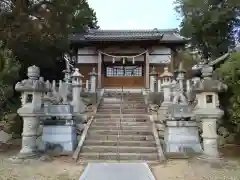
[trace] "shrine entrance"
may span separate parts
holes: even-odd
[[[121,63],[116,63],[104,62],[103,67],[104,72],[104,76],[102,80],[103,84],[104,87],[115,88],[143,88],[145,84],[144,81],[144,66],[143,62],[130,63],[126,62],[125,64]]]

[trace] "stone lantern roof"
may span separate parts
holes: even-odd
[[[50,90],[47,86],[42,77],[40,77],[40,68],[34,65],[28,68],[28,72],[27,73],[28,79],[23,80],[15,85],[15,90],[21,92],[27,91],[30,92],[48,92]]]
[[[179,65],[178,69],[174,72],[178,74],[180,73],[184,73],[185,75],[186,71],[183,67],[183,63],[181,62]]]
[[[168,71],[168,67],[166,67],[165,66],[164,71],[159,77],[162,78],[169,77],[173,77],[173,74],[172,73]]]
[[[196,82],[196,83],[193,88],[193,89],[196,93],[203,92],[219,92],[223,91],[227,89],[227,86],[218,80],[214,79],[212,79],[213,69],[214,68],[210,66],[206,66],[202,68],[202,73],[203,79]]]
[[[73,74],[72,73],[72,77],[81,77],[79,78],[84,77],[81,73],[80,73],[78,68],[75,68],[75,70]]]

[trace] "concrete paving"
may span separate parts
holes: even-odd
[[[79,180],[155,180],[155,179],[147,163],[89,163],[85,169]]]

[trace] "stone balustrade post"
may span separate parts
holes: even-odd
[[[156,80],[157,72],[156,72],[154,67],[152,67],[152,69],[149,75],[150,75],[150,92],[155,92],[155,88]]]
[[[89,80],[86,80],[86,82],[85,87],[87,93],[89,90]]]
[[[81,78],[84,76],[80,73],[78,68],[77,67],[72,75],[72,104],[74,108],[74,113],[81,113],[85,111],[86,106],[82,100],[81,96],[80,96],[82,88],[82,82]]]
[[[191,80],[188,79],[186,82],[186,92],[191,92],[192,89],[191,84]]]
[[[159,117],[159,121],[162,122],[165,120],[165,114],[167,111],[169,105],[172,104],[171,101],[171,83],[173,75],[173,74],[169,72],[167,66],[166,68],[165,66],[164,71],[160,76],[160,78],[162,82],[161,86],[163,91],[163,101],[158,111]]]
[[[200,80],[195,83],[192,90],[196,92],[197,104],[194,110],[195,114],[202,123],[202,127],[203,149],[203,155],[198,159],[203,159],[209,161],[217,161],[221,158],[220,157],[218,149],[217,136],[217,130],[216,123],[219,118],[223,115],[223,111],[218,107],[218,92],[219,92],[227,88],[226,85],[222,84],[219,80],[212,79],[213,68],[209,66],[205,66],[207,67],[203,67],[202,72],[203,80]]]
[[[28,68],[28,74],[27,72],[28,79],[26,79],[22,81],[17,83],[15,86],[16,91],[22,92],[21,93],[21,99],[22,107],[18,109],[18,113],[23,119],[22,145],[22,147],[19,154],[19,158],[32,158],[38,155],[37,143],[36,140],[37,138],[40,119],[40,117],[44,116],[43,99],[43,95],[50,90],[46,85],[42,78],[40,78],[40,70],[37,66],[32,66]]]
[[[158,92],[162,92],[161,84],[161,80],[159,78],[157,81]]]
[[[92,72],[89,73],[90,77],[90,92],[96,92],[96,86],[97,82],[96,84],[97,80],[97,74],[95,68],[94,69],[93,67]]]

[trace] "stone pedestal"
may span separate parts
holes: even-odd
[[[58,153],[65,154],[73,153],[77,145],[77,133],[75,120],[73,120],[73,107],[70,105],[52,105],[47,109],[46,116],[47,114],[47,119],[43,121],[42,120],[43,130],[42,137],[42,141],[39,148],[42,151],[53,150],[56,148],[62,152]]]
[[[168,120],[166,124],[166,129],[164,138],[165,142],[165,151],[169,153],[198,153],[202,152],[202,149],[200,144],[198,131],[197,124],[196,122],[192,121],[180,121]]]
[[[203,133],[202,135],[203,141],[204,155],[218,158],[219,156],[217,141],[216,124],[216,119],[202,119]]]
[[[223,113],[224,112],[219,109],[211,109],[210,107],[210,109],[203,111],[206,113],[200,115],[201,112],[199,111],[195,111],[200,118],[202,123],[202,130],[203,146],[203,150],[204,148],[203,154],[198,158],[200,159],[212,162],[221,160],[220,154],[218,148],[218,144],[217,139],[218,139],[216,123],[218,118],[221,116],[222,116]],[[209,111],[209,115],[208,113]],[[211,111],[211,115],[210,113]]]
[[[38,156],[38,151],[36,139],[37,139],[39,124],[39,115],[35,114],[25,114],[19,113],[23,118],[23,123],[22,142],[22,147],[19,153],[19,157],[22,158],[29,158]]]
[[[65,120],[58,120],[50,121],[52,120],[48,120],[43,123],[44,127],[43,128],[42,143],[39,148],[41,151],[52,150],[57,146],[61,148],[61,154],[69,154],[73,153],[76,148],[77,144],[77,133],[76,126],[73,122]]]

